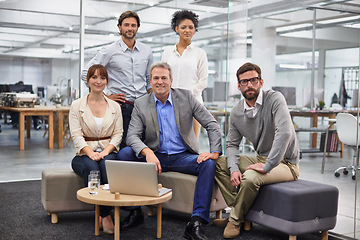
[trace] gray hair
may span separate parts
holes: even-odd
[[[155,62],[157,63],[153,63],[150,68],[150,80],[152,77],[152,70],[157,67],[167,69],[169,71],[170,79],[172,79],[172,73],[170,65],[166,62]]]

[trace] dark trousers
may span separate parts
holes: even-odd
[[[161,153],[155,152],[156,157],[159,159],[162,168],[162,172],[173,171],[197,176],[197,180],[195,189],[194,198],[193,211],[192,216],[199,216],[207,222],[209,222],[210,206],[213,189],[216,166],[216,162],[210,159],[205,161],[200,164],[197,163],[198,154],[194,154],[187,151],[186,152],[175,154],[169,155]],[[118,154],[118,159],[124,161],[146,161],[145,157],[137,158],[134,152],[131,147],[127,147],[120,150]]]
[[[105,165],[105,160],[112,160],[116,159],[116,153],[111,153],[108,155],[103,159],[99,161],[95,161],[88,157],[87,155],[75,156],[72,161],[72,168],[75,173],[82,177],[85,186],[88,186],[88,176],[92,170],[99,170],[100,172],[100,183],[101,185],[106,184],[108,183],[106,170]],[[108,206],[100,206],[100,215],[101,217],[105,217],[109,215],[111,211],[112,207]]]
[[[126,143],[126,138],[130,122],[131,118],[131,116],[134,106],[129,104],[122,103],[121,106],[123,121],[123,134],[122,141],[120,145],[120,149],[121,149],[127,146]]]

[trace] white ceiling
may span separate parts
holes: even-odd
[[[151,46],[154,52],[160,54],[164,46],[173,44],[178,40],[175,34],[170,28],[171,15],[177,10],[182,9],[194,10],[200,17],[199,31],[195,35],[194,42],[206,49],[210,59],[216,58],[221,44],[228,36],[231,42],[235,41],[241,31],[236,28],[236,24],[248,18],[248,35],[251,39],[251,30],[254,19],[265,18],[268,27],[275,27],[278,33],[277,44],[277,50],[278,54],[309,51],[312,45],[312,30],[313,9],[316,9],[317,27],[316,35],[318,47],[326,49],[345,48],[359,46],[360,0],[330,0],[326,1],[316,0],[253,0],[248,3],[244,0],[229,0],[230,8],[227,8],[228,1],[222,0],[155,0],[151,1],[139,0],[83,0],[85,20],[85,33],[84,44],[86,57],[92,56],[101,47],[118,39],[117,19],[122,12],[128,10],[136,11],[142,19],[137,38]],[[80,1],[68,0],[0,0],[0,57],[73,58],[78,58],[80,15]],[[225,34],[228,20],[230,21],[229,34]],[[248,7],[248,13],[244,11]]]

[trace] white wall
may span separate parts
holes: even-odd
[[[67,59],[53,59],[52,62],[52,68],[51,81],[51,85],[57,84],[58,85],[60,84],[61,80],[66,79],[72,78],[71,73],[71,64],[72,66],[71,60]]]
[[[51,82],[51,78],[52,64],[50,60],[29,59],[17,58],[4,58],[0,60],[0,73],[1,79],[0,84],[14,84],[20,81],[24,81],[24,84],[29,84],[33,85],[33,90],[36,94],[37,90],[37,87],[44,86],[50,82]]]
[[[330,103],[332,97],[335,92],[339,98],[339,94],[342,77],[342,67],[359,67],[359,48],[350,48],[348,49],[330,50],[326,51],[326,58],[325,63],[326,61],[325,78],[325,89],[328,94],[326,97],[326,103]]]
[[[332,97],[335,92],[339,98],[339,93],[342,76],[342,67],[348,67],[359,66],[359,48],[351,48],[345,49],[329,50],[325,51],[324,90],[324,99],[326,107],[330,107]],[[311,88],[311,70],[290,70],[288,71],[277,71],[276,78],[274,86],[288,86],[297,87],[296,95],[297,106],[301,108],[303,101],[303,88]],[[315,72],[315,89],[319,88],[318,87],[317,80],[318,75],[316,70]],[[293,54],[293,61],[296,61],[298,58],[298,54]],[[291,60],[291,53],[287,57],[288,61]]]
[[[359,66],[359,48],[349,48],[349,49],[329,50],[326,51],[326,58],[325,63],[326,61],[325,68],[343,67],[346,67]]]
[[[304,89],[308,89],[311,88],[311,70],[292,70],[288,71],[277,71],[276,74],[276,78],[273,86],[295,87],[296,87],[296,106],[298,107],[302,107],[303,105],[303,93]],[[317,75],[318,74],[315,74],[315,79]],[[262,78],[266,79],[265,76]]]
[[[325,103],[328,108],[330,106],[332,97],[335,92],[338,97],[339,97],[339,93],[342,75],[342,69],[340,68],[332,68],[328,69],[325,69],[325,76],[324,80],[325,84],[324,83],[325,95]]]

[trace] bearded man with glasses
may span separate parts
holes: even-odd
[[[261,70],[259,66],[251,63],[246,63],[238,69],[236,74],[238,81],[238,88],[244,97],[232,110],[230,116],[229,130],[226,141],[226,153],[227,157],[220,157],[217,161],[217,167],[215,179],[219,186],[226,202],[231,209],[229,217],[225,219],[218,219],[214,220],[214,224],[220,226],[226,226],[224,232],[224,238],[236,238],[240,233],[240,228],[246,214],[256,197],[261,186],[267,184],[297,180],[299,175],[299,156],[300,150],[291,118],[285,99],[281,93],[271,90],[261,90],[264,82],[261,76]],[[253,145],[257,155],[239,155],[239,148],[243,137],[250,141]]]

